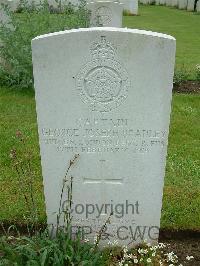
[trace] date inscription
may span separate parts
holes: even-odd
[[[132,128],[129,124],[133,125],[129,120],[124,118],[112,119],[113,118],[100,119],[96,118],[92,119],[86,119],[80,118],[76,120],[75,126],[71,127],[55,128],[42,128],[42,139],[44,144],[54,146],[57,151],[60,152],[66,151],[76,153],[105,153],[109,152],[113,153],[130,151],[135,152],[149,152],[153,149],[166,147],[167,141],[167,132],[162,130],[152,129]]]

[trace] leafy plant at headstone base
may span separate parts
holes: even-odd
[[[7,23],[0,22],[0,38],[1,42],[0,49],[0,84],[10,86],[14,85],[23,88],[29,88],[33,87],[32,53],[31,50],[31,40],[35,37],[44,34],[76,28],[84,28],[89,26],[89,13],[85,8],[85,2],[81,2],[77,7],[69,4],[59,9],[52,9],[48,4],[46,0],[39,5],[40,6],[32,4],[31,6],[25,2],[21,2],[20,9],[20,13],[14,13],[10,11],[8,7],[4,6],[3,8],[9,19]]]
[[[62,266],[70,265],[68,266],[81,265],[94,265],[98,266],[103,265],[103,258],[99,250],[93,251],[93,245],[83,241],[78,237],[75,239],[71,239],[70,235],[71,233],[67,231],[58,231],[57,236],[50,239],[48,230],[43,231],[31,237],[21,236],[17,237],[9,236],[4,236],[0,238],[0,266],[12,266],[19,265],[17,266],[32,265],[45,266],[49,265]]]
[[[94,249],[94,245],[81,240],[81,238],[71,239],[69,234],[72,234],[66,231],[63,234],[63,230],[58,232],[57,237],[53,238],[49,238],[49,234],[47,230],[31,237],[20,236],[16,237],[7,235],[0,238],[0,266],[20,266],[29,265],[48,266],[52,265],[59,266],[87,266],[135,266],[133,265],[142,266],[184,266],[180,262],[177,255],[172,251],[170,250],[170,246],[162,243],[153,246],[146,242],[143,243],[134,248],[119,247],[117,241],[109,242],[109,247],[103,250]],[[194,257],[186,255],[184,265],[194,259]]]

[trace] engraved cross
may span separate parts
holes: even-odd
[[[99,172],[104,173],[103,175],[102,173],[103,177],[102,176],[98,178],[99,177],[95,178],[87,178],[85,177],[83,178],[84,184],[106,184],[119,185],[123,184],[123,178],[111,178],[105,177],[105,165],[106,160],[102,159],[100,160],[99,160],[101,164],[101,171]]]

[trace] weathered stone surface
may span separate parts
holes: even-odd
[[[169,35],[138,30],[110,28],[90,28],[53,33],[35,38],[32,43],[39,137],[48,223],[56,226],[63,181],[70,160],[74,158],[75,154],[79,154],[78,160],[70,169],[68,176],[73,176],[72,192],[73,198],[72,211],[72,221],[73,229],[79,226],[88,233],[85,237],[93,241],[93,237],[99,232],[106,220],[111,215],[102,244],[107,244],[109,240],[117,239],[120,245],[130,243],[134,245],[146,239],[151,243],[157,240],[159,230],[168,135],[175,54],[175,39]],[[67,199],[67,189],[65,189],[62,202]]]

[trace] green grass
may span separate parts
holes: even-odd
[[[161,224],[162,228],[187,229],[200,229],[200,165],[199,161],[200,155],[200,126],[199,122],[200,114],[199,106],[200,102],[200,95],[195,95],[173,94],[173,107],[172,111],[166,174],[165,183],[162,216]],[[11,166],[11,159],[9,158],[10,150],[15,147],[23,151],[24,147],[16,142],[15,133],[19,128],[28,138],[28,148],[32,150],[32,164],[37,177],[35,178],[34,183],[36,194],[36,198],[39,205],[40,217],[41,222],[45,222],[44,204],[39,151],[37,129],[35,106],[34,93],[26,91],[4,88],[0,88],[0,125],[1,129],[0,134],[0,145],[1,149],[0,166],[0,221],[7,221],[11,223],[23,221],[23,215],[25,211],[25,206],[23,198],[20,192],[18,181],[16,173]]]
[[[161,223],[162,227],[177,229],[200,229],[200,149],[200,125],[199,121],[200,117],[200,95],[194,95],[174,94],[173,97],[170,130],[168,152],[166,172],[164,193],[162,217]]]
[[[175,37],[177,41],[176,66],[180,69],[184,66],[188,69],[187,70],[192,72],[190,78],[195,78],[195,66],[200,63],[200,51],[199,53],[200,45],[200,14],[198,15],[192,12],[188,12],[184,10],[180,10],[173,8],[161,6],[139,6],[139,16],[124,16],[123,23],[124,27],[142,29],[154,31],[169,34]]]
[[[23,197],[22,196],[19,188],[19,184],[16,172],[12,166],[12,162],[10,156],[11,149],[15,148],[20,151],[25,150],[25,147],[16,139],[15,134],[17,130],[21,130],[28,138],[26,148],[32,150],[32,165],[36,178],[34,182],[36,199],[40,208],[39,207],[40,216],[40,220],[44,221],[45,217],[44,212],[44,206],[43,191],[40,164],[36,116],[34,96],[32,91],[15,90],[7,88],[1,88],[0,91],[0,133],[0,147],[1,151],[0,162],[0,220],[5,220],[15,222],[23,221],[23,215],[26,210]]]

